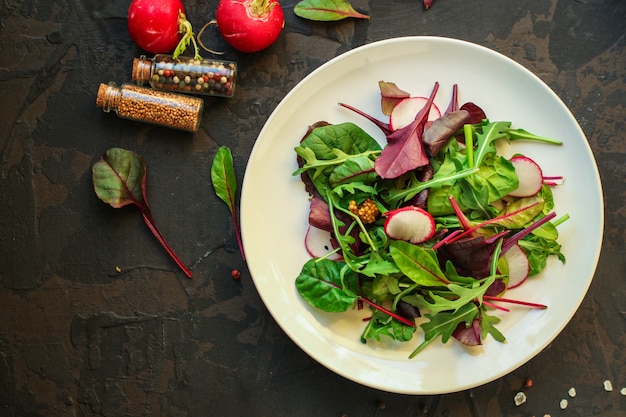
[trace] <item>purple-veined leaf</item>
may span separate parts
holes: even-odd
[[[139,155],[131,151],[120,148],[110,148],[105,153],[102,158],[92,166],[92,178],[96,195],[104,202],[115,208],[119,208],[129,205],[134,205],[139,209],[145,222],[156,238],[184,273],[191,278],[193,273],[187,268],[170,247],[157,227],[146,198],[146,165],[144,159]]]
[[[384,115],[390,116],[393,109],[399,102],[406,98],[410,97],[409,93],[399,88],[396,84],[391,82],[379,81],[379,87],[381,94],[381,109]]]
[[[427,165],[429,161],[423,146],[422,137],[425,124],[428,118],[428,114],[440,85],[436,82],[434,87],[428,100],[425,105],[416,116],[414,121],[405,127],[397,130],[387,136],[388,145],[384,148],[380,156],[376,159],[375,170],[383,179],[390,179],[395,178],[409,171],[419,167]]]
[[[294,12],[298,17],[316,21],[336,21],[348,18],[352,18],[369,19],[369,16],[356,11],[348,1],[344,0],[303,0],[295,5]]]

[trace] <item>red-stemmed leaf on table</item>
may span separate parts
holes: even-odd
[[[92,168],[92,176],[94,188],[97,196],[104,202],[115,208],[119,208],[129,205],[133,205],[139,209],[146,224],[157,239],[187,277],[192,278],[192,272],[178,257],[163,237],[156,224],[146,198],[146,165],[144,159],[139,155],[131,151],[120,148],[109,148],[100,160],[95,163]]]

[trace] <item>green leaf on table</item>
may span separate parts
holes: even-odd
[[[110,148],[105,153],[101,159],[93,165],[92,174],[95,192],[101,200],[115,208],[120,208],[125,206],[131,204],[141,207],[145,205],[144,195],[146,179],[146,167],[144,159],[139,155],[133,152],[120,148]]]
[[[213,187],[216,194],[228,207],[232,218],[238,243],[242,257],[245,261],[245,255],[237,219],[236,202],[236,178],[235,174],[232,154],[229,148],[225,146],[221,146],[217,151],[214,157],[211,169],[211,178]]]
[[[293,12],[298,16],[309,20],[320,21],[336,21],[348,18],[370,19],[367,15],[357,12],[347,0],[303,0],[296,4]]]

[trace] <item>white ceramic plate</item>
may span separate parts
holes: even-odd
[[[350,51],[328,62],[302,80],[279,104],[260,133],[249,160],[242,190],[241,219],[244,246],[250,271],[261,298],[279,325],[298,346],[320,363],[338,374],[364,385],[386,391],[411,394],[434,394],[460,391],[490,382],[514,370],[535,356],[555,338],[569,321],[582,301],[593,277],[599,255],[603,230],[603,199],[597,167],[583,132],[565,105],[543,82],[519,64],[489,49],[462,41],[435,37],[408,37],[377,42]],[[517,142],[503,149],[503,153],[521,152],[538,161],[546,175],[564,175],[566,183],[554,190],[557,216],[568,213],[572,218],[558,228],[567,260],[565,266],[553,258],[543,274],[506,293],[508,297],[548,304],[546,311],[512,307],[510,313],[497,313],[502,320],[498,327],[508,339],[504,344],[486,337],[482,347],[467,349],[453,339],[444,345],[436,341],[410,361],[407,356],[422,340],[423,334],[419,328],[412,342],[402,344],[394,342],[362,344],[359,338],[367,312],[325,313],[308,306],[297,293],[294,282],[308,256],[303,242],[307,226],[308,198],[299,177],[291,176],[297,167],[294,149],[309,125],[320,120],[336,123],[347,121],[355,122],[384,144],[384,135],[366,120],[337,105],[340,101],[353,105],[381,119],[378,80],[394,82],[401,88],[415,95],[429,95],[435,81],[441,83],[436,102],[442,110],[447,107],[453,83],[459,84],[459,102],[473,101],[482,107],[491,120],[505,120],[534,133],[563,140],[563,146]]]

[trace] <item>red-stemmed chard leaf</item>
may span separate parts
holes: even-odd
[[[232,154],[229,148],[225,146],[221,146],[217,151],[214,157],[211,169],[211,178],[213,187],[216,194],[228,207],[231,215],[235,230],[236,235],[242,258],[245,262],[245,255],[237,218],[236,203],[236,178],[233,165],[233,159]]]
[[[293,12],[299,17],[315,21],[336,21],[349,18],[369,19],[369,16],[356,11],[350,3],[346,0],[303,0],[296,4]]]
[[[425,124],[428,118],[429,111],[439,87],[439,83],[435,83],[434,87],[428,100],[423,108],[416,116],[414,121],[406,127],[396,130],[387,136],[388,145],[383,150],[375,162],[375,170],[381,178],[388,179],[392,179],[412,170],[429,164],[429,160],[424,148],[422,140],[422,136]]]
[[[133,205],[139,209],[146,224],[157,239],[187,277],[192,277],[192,272],[183,263],[165,240],[156,224],[146,198],[146,165],[144,159],[139,155],[131,151],[120,148],[111,148],[106,151],[102,158],[93,165],[92,170],[93,185],[97,196],[104,202],[115,208],[119,208],[129,205]]]
[[[449,105],[444,113],[445,114],[454,112],[459,110],[458,97],[458,84],[454,84],[453,87],[451,99]]]

